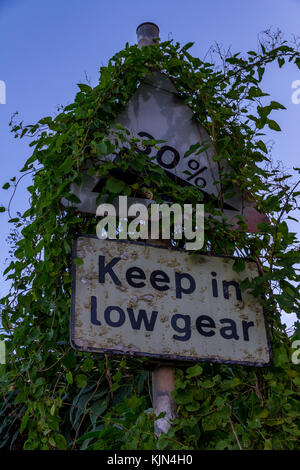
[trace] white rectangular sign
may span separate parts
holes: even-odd
[[[271,364],[271,352],[266,321],[260,299],[253,296],[250,292],[241,290],[240,283],[245,278],[253,279],[259,275],[256,262],[246,261],[246,269],[240,274],[232,270],[235,258],[197,254],[133,242],[100,239],[90,236],[79,236],[74,243],[74,259],[81,258],[84,264],[73,263],[73,277],[71,323],[71,343],[74,348],[82,351],[107,352],[184,361],[192,360],[197,361],[202,360],[260,366]]]

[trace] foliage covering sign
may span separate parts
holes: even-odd
[[[294,63],[299,73],[300,57],[296,46],[269,35],[257,51],[231,55],[218,60],[203,61],[189,54],[190,43],[182,47],[170,41],[140,49],[128,45],[111,59],[106,67],[101,67],[99,84],[94,88],[81,83],[74,102],[67,106],[54,118],[48,116],[33,125],[12,122],[12,131],[19,137],[30,136],[32,152],[21,171],[32,176],[32,183],[29,187],[30,207],[22,216],[10,218],[20,235],[12,234],[15,254],[5,272],[12,285],[10,293],[1,300],[4,333],[0,338],[6,342],[6,365],[0,365],[0,444],[1,448],[24,449],[292,449],[299,447],[299,365],[292,363],[291,341],[281,322],[281,313],[299,312],[299,276],[295,266],[300,257],[299,244],[294,233],[289,232],[287,220],[297,206],[298,184],[271,164],[268,147],[264,140],[264,128],[281,131],[273,116],[284,106],[270,98],[262,88],[263,74],[270,63],[278,64],[278,75],[285,62]],[[203,202],[203,194],[196,185],[180,186],[166,176],[162,168],[154,164],[143,149],[160,145],[155,139],[133,138],[119,125],[117,143],[108,138],[111,127],[141,82],[155,71],[162,72],[172,80],[179,96],[192,110],[194,120],[203,126],[213,145],[213,159],[217,164],[221,195],[204,203],[207,214],[204,251],[212,254],[235,255],[252,259],[258,263],[260,276],[244,280],[241,289],[249,289],[256,298],[263,296],[274,356],[274,365],[264,370],[234,365],[205,363],[178,370],[174,398],[178,405],[178,416],[168,434],[154,438],[150,375],[146,370],[147,360],[77,352],[70,348],[68,338],[71,286],[71,244],[76,233],[95,233],[96,216],[78,212],[75,207],[65,207],[61,202],[63,198],[75,204],[81,202],[71,190],[71,184],[81,185],[83,167],[88,163],[90,176],[101,176],[103,183],[99,196],[106,194],[111,201],[119,194],[136,197],[138,193],[151,194],[158,203],[163,193],[179,204]],[[242,230],[233,230],[224,212],[224,201],[232,192],[234,184],[249,191],[253,196],[261,213],[268,215],[271,224],[260,224],[260,233],[247,233],[245,219],[241,216],[238,222]],[[127,151],[118,159],[107,161],[106,156],[119,151],[119,141],[127,144]],[[133,172],[134,180],[118,179],[115,170]],[[19,180],[12,178],[3,188],[14,190]],[[241,262],[235,262],[232,270],[243,273],[245,265]],[[227,162],[232,171],[224,172]]]

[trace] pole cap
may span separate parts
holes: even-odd
[[[137,27],[136,34],[137,32],[138,47],[140,48],[147,45],[153,45],[159,37],[159,28],[155,23],[149,22],[144,22]]]

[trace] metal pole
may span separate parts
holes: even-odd
[[[154,427],[155,434],[159,435],[162,433],[167,433],[171,426],[171,422],[176,416],[176,404],[171,395],[171,393],[174,389],[175,379],[175,368],[168,366],[159,366],[152,372],[152,383],[153,405],[154,412],[156,416],[165,411],[165,416],[156,420]]]
[[[171,394],[175,388],[175,367],[166,365],[158,364],[152,372],[152,394],[154,415],[158,416],[165,411],[165,416],[156,420],[154,426],[155,433],[158,437],[161,433],[167,433],[171,426],[171,422],[176,416],[176,410],[177,406]],[[151,239],[150,236],[149,241],[152,245],[164,246],[169,245],[169,240],[163,240]],[[149,233],[151,233],[151,227],[149,227]]]
[[[157,416],[163,412],[166,413],[164,417],[156,420],[154,428],[156,434],[167,433],[171,425],[171,421],[176,417],[176,404],[171,395],[175,385],[175,368],[167,365],[158,365],[152,373],[152,385],[153,407],[155,415]],[[136,32],[137,32],[138,47],[153,45],[157,42],[159,35],[159,29],[157,25],[153,23],[147,22],[139,25]],[[150,236],[149,241],[150,243],[162,246],[169,245],[169,240],[152,240]],[[149,228],[149,234],[151,229]]]

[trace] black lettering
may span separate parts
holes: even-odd
[[[139,153],[140,152],[145,155],[149,155],[150,154],[152,149],[150,145],[146,145],[145,144],[144,149],[139,149]],[[153,136],[152,136],[146,132],[140,132],[139,131],[138,136],[143,137],[145,137],[150,140],[155,140]],[[144,140],[146,140],[145,138]]]
[[[167,285],[159,286],[158,283],[163,283],[161,282],[169,283],[170,281],[169,277],[164,271],[158,270],[156,270],[152,272],[150,278],[151,285],[156,289],[160,291],[164,291],[169,289],[169,286]]]
[[[191,335],[191,320],[189,315],[187,315],[175,314],[174,316],[173,314],[171,321],[171,325],[176,332],[180,333],[184,333],[184,336],[173,335],[173,338],[180,341],[186,341],[190,339]],[[177,321],[179,320],[183,320],[184,322],[184,326],[182,327],[178,326]]]
[[[248,333],[249,328],[254,326],[254,322],[252,321],[248,322],[246,321],[242,321],[243,335],[245,341],[249,341],[249,331]]]
[[[176,298],[182,298],[182,293],[187,294],[189,294],[195,291],[196,285],[194,278],[189,274],[187,273],[175,273],[175,278],[176,294]],[[188,280],[190,284],[188,288],[183,288],[181,281],[184,278]]]
[[[115,327],[119,327],[123,325],[125,321],[125,314],[123,310],[120,307],[116,306],[109,306],[111,307],[107,307],[104,313],[104,317],[106,322],[109,326]],[[116,321],[112,321],[111,316],[111,312],[113,311],[117,311],[119,315],[119,319]]]
[[[231,338],[238,340],[239,338],[239,336],[237,334],[237,330],[235,321],[227,318],[219,320],[221,321],[219,322],[223,324],[225,323],[229,323],[229,326],[221,328],[220,333],[223,338],[228,339],[233,339]]]
[[[131,267],[133,268],[129,268],[126,273],[126,279],[129,285],[133,287],[140,288],[144,287],[146,284],[143,282],[133,282],[133,279],[144,280],[146,279],[146,276],[144,272],[141,268],[135,267]]]
[[[216,279],[212,279],[212,287],[213,295],[214,297],[218,297],[218,290],[217,281]],[[215,272],[211,272],[212,277],[213,276],[216,276],[216,273]]]
[[[157,311],[152,311],[151,316],[149,321],[146,311],[142,309],[138,312],[137,318],[136,320],[135,315],[133,309],[129,308],[127,308],[127,310],[131,324],[132,328],[136,330],[140,330],[142,322],[143,322],[146,330],[149,331],[153,331],[158,313]]]
[[[229,286],[234,286],[236,291],[236,296],[237,300],[242,300],[241,290],[240,289],[239,284],[235,281],[223,281],[223,290],[224,298],[229,299]]]
[[[167,145],[161,147],[157,154],[157,160],[158,164],[164,168],[171,169],[171,168],[175,168],[179,162],[180,158],[180,156],[177,150]],[[173,153],[173,160],[169,163],[164,162],[162,156],[163,158],[163,154],[167,151],[169,151]]]
[[[105,283],[105,275],[108,273],[111,277],[115,284],[120,286],[121,282],[112,269],[121,258],[113,258],[105,267],[105,256],[100,255],[99,258],[99,283]]]
[[[212,329],[212,328],[216,328],[216,325],[213,319],[209,316],[205,315],[202,315],[197,318],[196,323],[196,327],[199,333],[204,336],[209,337],[210,337],[216,334],[215,333]],[[204,328],[211,328],[211,330],[209,331],[205,331]]]
[[[97,318],[97,299],[95,296],[91,296],[91,323],[100,327],[101,323]]]

